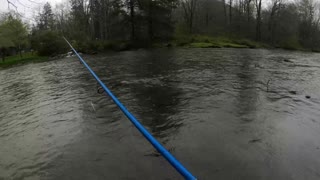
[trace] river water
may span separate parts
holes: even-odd
[[[319,54],[276,50],[230,49],[157,49],[148,51],[142,50],[104,54],[93,56],[84,56],[88,63],[120,100],[165,147],[189,170],[200,179],[224,179],[263,180],[276,179],[283,180],[320,179],[320,67]],[[74,56],[54,61],[26,65],[0,70],[0,179],[119,179],[128,180],[139,179],[158,180],[182,179],[180,175],[160,156],[107,96],[97,93],[97,82]]]

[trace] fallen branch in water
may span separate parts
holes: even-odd
[[[272,79],[271,78],[267,81],[266,85],[267,89],[267,92],[269,92],[269,83],[270,83]]]

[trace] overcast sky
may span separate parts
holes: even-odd
[[[14,4],[15,5],[10,4],[9,5],[7,0],[0,0],[0,12],[1,14],[8,11],[9,9],[12,10],[17,10],[20,14],[24,16],[22,19],[27,22],[29,22],[33,19],[34,15],[34,14],[38,14],[40,7],[44,7],[42,6],[47,2],[49,2],[54,8],[57,3],[60,3],[67,0],[8,0]],[[15,7],[16,5],[17,9]]]

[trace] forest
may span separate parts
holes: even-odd
[[[44,4],[31,23],[23,22],[21,13],[14,10],[1,14],[0,23],[0,45],[2,54],[6,54],[9,49],[14,49],[18,52],[30,50],[35,50],[41,55],[54,55],[66,52],[66,45],[62,38],[63,35],[72,42],[76,48],[83,52],[91,52],[109,50],[122,50],[145,47],[168,47],[175,46],[198,47],[271,47],[298,50],[320,51],[320,4],[314,0],[298,0],[294,1],[286,0],[70,0],[53,7],[48,3]]]

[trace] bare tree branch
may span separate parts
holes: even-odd
[[[32,9],[32,8],[23,4],[18,0],[16,0],[20,5],[26,8],[31,9]]]
[[[37,4],[42,4],[44,3],[40,3],[32,0],[28,0],[29,2]]]
[[[17,6],[14,4],[9,0],[7,0],[8,4],[8,9],[10,9],[10,4],[15,7],[16,11],[17,10]]]

